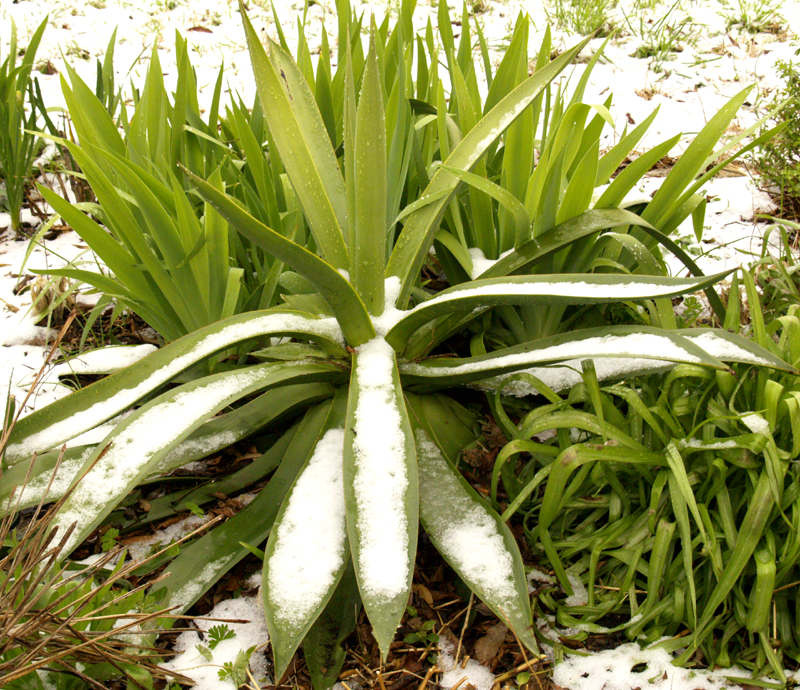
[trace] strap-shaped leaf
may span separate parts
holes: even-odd
[[[590,210],[555,227],[538,237],[523,244],[501,258],[482,274],[480,278],[495,278],[528,270],[536,263],[575,242],[592,234],[608,228],[631,225],[644,226],[649,225],[634,213],[619,209],[604,209],[602,210]]]
[[[196,363],[239,342],[263,335],[301,336],[324,342],[335,349],[344,344],[337,323],[332,319],[315,319],[299,313],[286,310],[254,312],[238,315],[201,329],[175,341],[131,366],[57,401],[18,421],[11,435],[5,454],[6,461],[12,464],[30,456],[34,453],[56,447],[122,412],[141,399]]]
[[[345,187],[324,122],[308,84],[292,58],[277,44],[270,40],[268,54],[246,15],[244,5],[239,3],[257,88],[264,110],[264,115],[284,166],[300,201],[317,244],[326,260],[337,269],[349,269],[347,248],[344,239],[347,220]]]
[[[351,280],[372,315],[379,316],[384,310],[384,277],[386,250],[387,180],[386,157],[386,130],[381,80],[375,48],[375,37],[372,33],[357,111],[355,130],[355,153],[353,163],[355,179],[355,246],[351,247]]]
[[[64,548],[64,556],[82,541],[135,485],[156,468],[172,449],[205,421],[232,402],[260,389],[288,383],[299,383],[338,378],[334,367],[325,363],[269,363],[202,378],[163,394],[124,419],[92,453],[79,475],[74,489],[55,516],[55,523],[65,529],[75,521],[77,526]]]
[[[418,516],[418,493],[414,441],[403,397],[394,351],[380,336],[356,349],[351,380],[347,423],[345,429],[344,465],[347,530],[357,577],[364,605],[384,659],[407,604],[416,551]]]
[[[523,563],[514,537],[507,525],[486,504],[466,481],[447,461],[441,451],[420,425],[415,428],[420,491],[420,519],[433,544],[463,580],[515,633],[520,640],[534,653],[538,650],[531,628],[531,614],[527,584]]]
[[[668,362],[686,362],[724,369],[722,362],[710,355],[692,341],[672,331],[635,326],[617,326],[583,330],[575,333],[558,335],[476,357],[447,359],[437,358],[421,362],[404,362],[399,368],[406,385],[416,384],[422,391],[478,381],[488,377],[522,370],[533,366],[591,358],[619,358],[623,367],[625,360],[642,358]]]
[[[676,331],[701,347],[707,352],[718,359],[725,361],[770,367],[797,374],[797,369],[753,341],[738,334],[721,329],[701,328],[695,328]]]
[[[344,426],[346,409],[346,388],[337,396],[326,424],[325,433],[319,439],[282,505],[265,549],[262,593],[266,617],[275,658],[276,678],[281,677],[302,640],[333,594],[349,559],[346,534],[343,477]]]
[[[331,688],[335,685],[346,657],[343,643],[354,630],[361,607],[361,602],[352,562],[348,558],[348,564],[334,593],[325,609],[308,632],[303,642],[303,649],[313,688]]]
[[[337,318],[349,344],[355,347],[375,336],[374,328],[363,302],[345,277],[331,265],[303,247],[282,236],[250,215],[231,198],[203,180],[186,172],[203,197],[211,203],[227,221],[252,242],[261,247],[311,281],[327,301]]]
[[[734,362],[759,366],[766,366],[794,373],[796,369],[747,338],[721,329],[679,329],[674,333],[701,347],[704,352],[722,362]],[[564,361],[557,367],[537,367],[521,369],[516,373],[481,380],[480,386],[493,390],[502,388],[504,393],[523,396],[537,394],[536,383],[528,382],[537,379],[556,392],[568,389],[582,380],[581,372],[583,359],[578,358]],[[628,358],[592,356],[598,380],[615,379],[661,372],[673,364],[664,360],[633,357]],[[740,436],[736,442],[741,446],[746,445],[745,436]],[[763,445],[764,439],[762,435],[759,440]],[[526,374],[533,378],[526,380]],[[760,452],[758,448],[751,451]]]
[[[481,279],[448,289],[416,307],[400,320],[387,334],[387,341],[399,349],[419,327],[438,317],[455,312],[468,312],[477,308],[510,304],[588,304],[669,297],[697,291],[718,282],[732,271],[727,271],[716,275],[697,278],[676,278],[656,276],[639,276],[604,274],[521,276],[492,279]]]
[[[300,422],[283,435],[267,453],[277,460],[278,467],[268,483],[245,509],[186,547],[184,547],[169,567],[169,575],[152,588],[151,592],[166,591],[166,599],[161,601],[161,606],[176,606],[179,612],[184,612],[226,572],[250,552],[242,543],[258,546],[267,539],[279,509],[298,472],[313,451],[316,443],[327,428],[326,424],[331,408],[331,402],[326,402],[309,410]]]
[[[505,96],[461,141],[446,160],[446,165],[456,169],[469,171],[490,146],[576,56],[590,39],[586,39],[551,62]],[[387,267],[387,276],[400,276],[402,287],[398,302],[401,306],[405,304],[423,263],[441,219],[460,181],[444,171],[437,171],[423,194],[429,196],[447,190],[441,199],[422,208],[410,217],[396,244]]]

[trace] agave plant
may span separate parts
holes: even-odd
[[[39,453],[23,503],[36,500],[44,471],[55,462],[51,449],[127,411],[101,443],[67,450],[54,493],[77,484],[55,517],[62,526],[78,523],[65,546],[67,552],[82,542],[141,481],[231,444],[301,410],[304,414],[238,480],[252,482],[274,470],[269,482],[243,511],[184,549],[168,568],[171,574],[156,585],[168,605],[184,610],[254,546],[266,540],[262,593],[279,677],[302,642],[316,687],[331,686],[342,664],[340,642],[354,624],[355,605],[362,602],[384,658],[408,602],[420,522],[449,565],[531,650],[536,650],[524,564],[509,528],[456,470],[459,451],[473,438],[473,416],[443,391],[527,368],[602,357],[624,363],[634,358],[640,371],[678,361],[724,370],[723,360],[787,366],[764,349],[725,332],[695,333],[652,328],[606,327],[534,340],[469,358],[408,358],[409,345],[423,340],[435,346],[490,308],[506,305],[583,304],[666,298],[711,287],[722,275],[679,279],[606,274],[510,275],[534,254],[552,255],[563,249],[562,235],[551,230],[511,251],[491,278],[467,281],[434,295],[422,288],[421,271],[461,182],[449,170],[470,171],[587,44],[576,45],[507,92],[454,146],[414,201],[400,214],[405,225],[396,233],[395,206],[406,176],[387,161],[411,156],[418,141],[413,117],[389,137],[375,26],[361,74],[346,54],[341,164],[304,71],[278,43],[264,45],[241,10],[257,84],[271,138],[270,160],[280,160],[312,234],[309,249],[262,223],[217,184],[186,170],[187,179],[230,225],[291,269],[286,278],[298,286],[288,306],[236,315],[187,334],[144,359],[19,421],[4,448],[4,485],[29,469],[31,453]],[[238,344],[258,340],[269,345],[254,353],[262,361],[198,377],[196,365]],[[595,229],[652,225],[629,211],[603,208],[580,220]]]

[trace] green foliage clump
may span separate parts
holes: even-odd
[[[740,665],[757,677],[767,674],[785,683],[784,667],[800,660],[796,621],[800,612],[793,589],[800,578],[800,474],[797,461],[800,456],[800,381],[795,372],[771,374],[759,367],[734,365],[727,373],[680,364],[667,374],[601,386],[591,370],[564,396],[555,396],[506,431],[517,439],[500,453],[495,473],[512,499],[505,516],[517,511],[523,518],[528,539],[555,573],[562,588],[571,596],[577,578],[587,587],[585,601],[564,600],[556,587],[542,592],[538,604],[556,616],[556,627],[583,630],[579,635],[616,633],[678,653],[677,664]],[[800,362],[800,306],[795,304],[765,323],[753,273],[743,273],[754,341],[797,367]],[[738,331],[740,318],[739,279],[732,285],[726,327]],[[515,464],[525,451],[532,458]]]
[[[142,586],[134,587],[129,580],[133,567],[123,565],[124,557],[112,568],[112,558],[119,555],[119,550],[105,554],[90,565],[72,564],[59,558],[65,540],[53,526],[52,520],[59,503],[47,513],[39,505],[28,521],[9,514],[0,523],[0,686],[7,690],[87,690],[108,683],[124,683],[128,690],[153,688],[154,679],[164,679],[157,650],[151,647],[156,638],[152,628],[156,620],[166,615]]]
[[[150,520],[261,484],[258,494],[242,511],[181,549],[153,590],[184,612],[227,571],[265,542],[262,596],[279,678],[302,643],[315,688],[331,687],[343,662],[341,643],[354,628],[362,605],[385,658],[409,600],[420,524],[446,561],[532,652],[537,648],[522,557],[511,529],[458,470],[459,452],[475,439],[475,414],[460,403],[459,386],[503,390],[509,375],[524,369],[542,393],[564,388],[563,373],[578,366],[603,378],[642,374],[675,362],[724,371],[728,361],[792,370],[778,355],[724,330],[678,329],[670,298],[704,289],[720,321],[725,309],[713,286],[723,275],[705,276],[669,236],[689,216],[702,219],[702,185],[729,161],[717,144],[749,92],[739,92],[707,123],[651,199],[629,198],[639,179],[679,141],[676,135],[613,175],[642,138],[656,114],[624,133],[610,151],[599,153],[612,99],[594,106],[582,102],[596,52],[568,98],[554,82],[588,44],[587,39],[553,59],[549,31],[533,60],[528,52],[529,21],[520,15],[507,53],[495,69],[480,27],[465,9],[458,43],[446,3],[439,3],[440,38],[413,34],[413,0],[402,3],[397,21],[369,27],[369,47],[362,45],[362,19],[339,1],[337,66],[334,71],[325,33],[316,71],[301,27],[294,57],[282,32],[266,46],[241,9],[261,105],[251,111],[236,102],[220,117],[221,74],[210,117],[201,120],[186,43],[178,38],[178,87],[170,98],[155,55],[134,114],[119,130],[107,106],[70,70],[65,95],[81,144],[67,144],[95,190],[99,205],[76,207],[44,190],[46,198],[114,270],[114,277],[62,271],[66,277],[85,279],[141,311],[171,342],[142,360],[19,421],[2,451],[6,484],[29,471],[35,483],[58,462],[65,477],[84,477],[58,511],[57,522],[77,525],[64,550],[71,551],[96,529],[121,524],[119,507],[140,484],[246,438],[257,444],[259,457],[227,477],[153,499]],[[103,442],[56,453],[53,448],[126,411]],[[604,306],[636,302],[649,316],[648,325],[609,324]],[[663,248],[682,258],[693,278],[664,276]],[[476,560],[469,544],[477,529],[493,555]],[[477,85],[481,64],[490,87],[485,97]],[[481,49],[481,62],[473,61],[473,35]],[[500,416],[500,392],[489,397]]]
[[[785,87],[775,96],[774,103],[775,107],[789,99],[777,116],[778,123],[785,125],[774,138],[763,145],[756,159],[759,173],[778,204],[781,216],[797,221],[800,217],[800,67],[795,59],[788,61],[779,61],[776,65],[779,74],[785,81]]]
[[[580,35],[586,36],[595,32],[600,36],[605,36],[613,32],[613,26],[609,18],[609,12],[614,4],[613,0],[556,0],[548,10],[549,18],[562,28]]]
[[[12,229],[16,234],[21,231],[20,215],[26,187],[30,181],[32,164],[42,144],[41,139],[28,130],[38,130],[31,75],[36,53],[47,23],[46,17],[32,36],[22,59],[18,65],[16,26],[12,20],[9,53],[0,66],[0,178],[4,185],[4,193],[0,200],[0,204],[10,212]],[[26,113],[26,100],[29,106]]]

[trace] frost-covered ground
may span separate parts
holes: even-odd
[[[621,32],[607,45],[604,61],[595,68],[586,101],[601,104],[612,92],[616,128],[605,132],[610,146],[628,124],[639,123],[658,106],[659,115],[639,151],[680,132],[686,135],[674,153],[682,150],[705,123],[732,96],[750,83],[755,86],[731,131],[740,131],[755,123],[780,85],[774,63],[793,58],[800,21],[800,3],[787,1],[774,6],[779,12],[777,33],[747,33],[736,27],[727,28],[729,18],[769,7],[769,2],[746,0],[683,2],[683,8],[655,0],[647,9],[625,0],[611,14]],[[95,78],[95,58],[102,57],[113,29],[119,27],[115,61],[119,80],[141,85],[155,41],[167,83],[175,79],[173,38],[176,28],[189,40],[200,86],[200,104],[209,101],[219,67],[224,64],[227,92],[241,94],[245,102],[253,101],[254,87],[236,3],[232,0],[23,0],[13,3],[7,0],[0,4],[0,55],[7,50],[8,18],[16,21],[22,46],[46,14],[49,22],[36,62],[55,74],[37,73],[45,100],[53,109],[63,106],[59,81],[65,59],[92,85]],[[25,397],[46,355],[47,330],[32,325],[30,290],[16,290],[31,270],[58,267],[69,261],[93,261],[87,246],[71,231],[34,248],[27,258],[28,244],[11,238],[6,214],[0,216],[0,396],[8,386],[19,402]],[[756,222],[755,215],[772,211],[771,202],[749,175],[746,164],[735,165],[732,174],[706,185],[709,201],[702,240],[698,242],[689,223],[678,231],[684,245],[702,255],[701,264],[709,273],[747,263],[760,255],[765,224]],[[725,687],[723,676],[692,675],[668,666],[664,654],[640,651],[635,644],[614,651],[566,661],[556,668],[555,682],[571,690],[639,688],[645,681],[676,690]],[[266,633],[256,606],[236,605],[242,609],[211,612],[216,617],[253,618],[253,624],[214,649],[210,661],[197,653],[194,639],[179,641],[184,654],[173,662],[176,668],[201,666],[196,675],[200,688],[231,688],[216,672],[225,661],[234,661],[239,648],[266,644]],[[475,18],[483,26],[493,59],[500,59],[520,9],[531,14],[531,51],[535,50],[547,23],[547,6],[539,2],[480,0]],[[657,60],[632,56],[668,12],[673,14],[662,24],[682,33],[681,50],[666,57],[656,72]],[[306,33],[313,48],[319,44],[323,22],[327,25],[335,54],[335,12],[331,0],[317,0],[307,10]],[[47,381],[28,402],[26,412],[70,392],[57,381],[65,365],[48,373]],[[276,0],[277,11],[291,43],[303,14],[303,2]],[[455,684],[466,674],[477,688],[491,686],[491,673],[469,666],[452,668],[444,678]],[[269,2],[253,0],[248,9],[256,27],[275,36]],[[136,353],[117,351],[102,354],[102,360],[78,365],[88,371],[122,365]],[[436,8],[421,0],[414,17],[417,28],[437,21]],[[558,27],[554,33],[556,46],[568,45],[577,39]],[[664,178],[648,177],[641,192],[649,196]],[[385,14],[385,3],[361,4],[363,11]],[[646,661],[647,673],[632,673],[632,667]],[[589,49],[597,49],[602,39],[594,39]],[[453,17],[460,16],[461,7],[454,7]],[[443,662],[453,650],[443,650]],[[670,262],[676,274],[681,266]]]

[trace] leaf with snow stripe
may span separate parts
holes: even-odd
[[[384,659],[407,605],[416,551],[418,515],[418,493],[414,441],[403,397],[394,351],[383,338],[377,337],[356,349],[350,387],[347,423],[345,429],[344,468],[347,530],[357,577],[364,605]]]
[[[708,353],[720,360],[763,366],[780,369],[792,373],[798,373],[797,369],[773,354],[753,341],[742,336],[722,329],[696,328],[676,331],[704,349]]]
[[[523,396],[537,394],[536,386],[524,380],[524,375],[529,375],[540,381],[556,392],[565,390],[582,381],[582,362],[590,358],[594,363],[598,380],[616,379],[657,373],[673,366],[674,362],[666,360],[625,357],[590,356],[583,359],[568,359],[555,366],[526,368],[510,374],[504,374],[480,380],[479,387],[494,390],[502,388],[504,394]],[[769,367],[795,373],[795,368],[755,343],[739,335],[720,329],[697,328],[693,329],[680,329],[672,332],[702,348],[704,352],[721,362],[733,362]]]
[[[13,464],[38,452],[56,447],[122,412],[196,363],[239,342],[264,335],[304,336],[321,343],[332,351],[344,354],[341,332],[335,320],[311,318],[304,314],[287,310],[243,313],[208,326],[175,341],[136,363],[92,385],[77,391],[20,420],[12,432],[5,453],[6,462]]]
[[[602,358],[634,358],[664,361],[693,363],[722,369],[724,365],[692,341],[679,335],[680,331],[667,331],[655,328],[624,326],[616,326],[582,330],[575,333],[563,334],[500,350],[484,355],[466,358],[436,358],[421,362],[404,362],[399,366],[404,383],[421,390],[426,390],[473,382],[490,377],[522,370],[535,365],[553,364],[567,360]]]
[[[335,389],[330,383],[288,385],[262,394],[256,399],[232,411],[208,420],[168,453],[152,474],[162,474],[193,461],[206,457],[253,433],[299,406],[306,407],[332,397]],[[30,460],[17,463],[4,472],[0,490],[0,516],[14,506],[18,509],[35,505],[44,497],[46,489],[48,502],[55,501],[62,497],[98,444],[91,444],[67,448],[60,462],[55,480],[50,482],[61,452],[56,450],[37,455],[32,468]],[[147,515],[147,520],[158,520],[158,512],[154,506],[162,499],[156,499]],[[90,432],[94,436],[105,428],[113,426],[113,422]],[[179,507],[170,503],[170,511],[162,517],[174,514]],[[11,502],[12,492],[18,488],[22,491],[21,496],[15,495]],[[112,429],[107,428],[103,437]]]
[[[172,561],[167,577],[156,584],[152,591],[166,590],[166,596],[160,605],[178,607],[178,612],[184,612],[227,571],[251,552],[242,543],[257,546],[264,543],[268,537],[282,503],[296,476],[313,451],[315,444],[329,426],[327,421],[331,413],[332,401],[327,401],[308,410],[301,421],[284,433],[266,453],[278,467],[267,484],[243,510],[187,546],[182,547],[180,554]]]
[[[93,452],[78,475],[75,487],[56,515],[54,523],[65,529],[75,521],[77,525],[62,553],[67,554],[87,536],[139,482],[158,466],[172,449],[205,421],[234,401],[260,389],[288,383],[341,378],[337,368],[323,363],[271,363],[205,377],[163,394],[124,419]]]
[[[440,450],[420,425],[415,428],[420,492],[420,519],[433,544],[460,577],[497,616],[509,626],[528,649],[536,653],[538,648],[531,628],[531,614],[527,584],[523,563],[514,537],[507,525],[493,512],[458,472],[451,467]]]
[[[450,288],[417,306],[395,324],[386,337],[393,346],[400,348],[416,330],[429,321],[444,315],[497,305],[558,304],[591,304],[620,301],[671,297],[700,290],[721,280],[732,271],[699,278],[675,278],[656,276],[639,276],[596,274],[570,275],[514,276],[503,278],[474,280],[464,285]]]
[[[313,453],[301,471],[285,500],[270,535],[265,553],[262,595],[275,661],[275,677],[281,677],[305,635],[324,608],[337,586],[349,558],[347,544],[342,466],[344,428],[330,428],[317,443]]]

